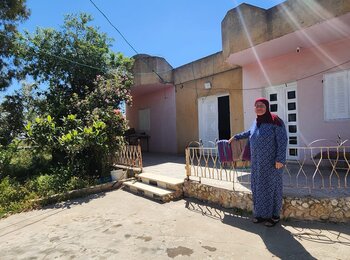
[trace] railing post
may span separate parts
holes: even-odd
[[[191,175],[190,163],[189,156],[189,149],[188,146],[185,150],[186,164],[186,172],[187,180],[189,180],[189,178]]]
[[[142,155],[141,146],[140,139],[138,139],[137,152],[138,155],[137,156],[139,157],[139,161],[141,170],[142,173],[143,169],[143,164]]]

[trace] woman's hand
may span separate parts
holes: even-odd
[[[234,139],[234,135],[233,137],[231,137],[228,141],[229,145]]]
[[[275,168],[277,169],[281,169],[284,165],[282,163],[278,162],[275,163]]]

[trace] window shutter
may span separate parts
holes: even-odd
[[[347,71],[341,71],[339,72],[326,74],[324,78],[324,100],[325,118],[326,120],[339,119],[345,119],[350,118],[349,103],[349,79]]]
[[[150,109],[142,109],[144,110],[139,110],[139,130],[142,131],[150,131]]]

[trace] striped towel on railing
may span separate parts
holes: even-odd
[[[230,143],[229,144],[228,140],[221,140],[217,141],[218,153],[219,159],[221,163],[227,163],[239,161],[244,160],[242,161],[247,161],[247,160],[244,156],[245,148],[248,142],[247,139],[236,140],[235,139]]]
[[[228,140],[219,140],[218,142],[217,140],[218,151],[219,159],[221,163],[224,163],[233,162],[233,159],[231,146]]]

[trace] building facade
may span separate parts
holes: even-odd
[[[222,51],[174,69],[163,59],[148,56],[148,66],[144,61],[140,63],[140,57],[135,56],[135,84],[133,88],[134,106],[127,109],[127,117],[132,127],[138,128],[142,117],[149,115],[150,151],[159,152],[182,153],[190,141],[202,139],[204,145],[209,146],[217,139],[227,139],[232,135],[250,127],[255,117],[253,106],[254,101],[257,97],[264,96],[270,100],[272,112],[276,113],[285,121],[289,137],[288,157],[292,159],[298,157],[295,147],[307,145],[317,139],[337,140],[338,136],[343,140],[350,139],[350,1],[338,0],[331,1],[323,0],[304,1],[298,0],[289,0],[267,10],[246,4],[242,4],[228,12],[222,22]],[[157,71],[158,76],[151,71]]]

